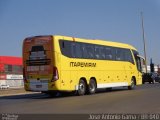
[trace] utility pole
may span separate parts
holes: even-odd
[[[144,50],[145,64],[146,74],[147,72],[147,62],[146,49],[146,42],[145,37],[144,26],[143,13],[142,11],[141,14],[142,25],[143,39]]]

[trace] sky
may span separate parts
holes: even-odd
[[[90,39],[100,39],[105,40],[125,43],[130,44],[137,48],[140,54],[144,57],[143,48],[143,41],[142,30],[141,17],[140,13],[143,12],[144,24],[144,28],[145,32],[147,59],[149,65],[151,57],[156,66],[157,65],[160,64],[160,7],[160,0],[0,0],[0,56],[22,56],[22,46],[23,40],[27,37],[41,35],[62,35]]]

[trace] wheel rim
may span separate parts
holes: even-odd
[[[84,87],[85,88],[83,83],[80,83],[79,88],[81,91],[84,91]]]
[[[85,86],[83,82],[80,82],[79,85],[79,91],[81,95],[85,94]]]
[[[95,87],[94,83],[91,83],[89,88],[91,92],[94,92],[95,91]]]
[[[135,83],[134,80],[132,80],[131,85],[132,89],[133,88],[135,87]]]

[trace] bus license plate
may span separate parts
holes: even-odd
[[[42,85],[36,85],[36,88],[42,88]]]

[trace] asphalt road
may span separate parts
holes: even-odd
[[[77,114],[90,114],[95,113],[93,114],[106,113],[130,113],[132,114],[137,113],[135,114],[144,113],[160,113],[160,83],[155,83],[157,84],[146,84],[139,86],[138,86],[133,90],[128,90],[125,88],[120,88],[109,91],[102,90],[97,93],[93,95],[77,96],[73,96],[51,97],[45,94],[37,93],[33,94],[17,95],[10,96],[0,97],[0,113],[4,113],[25,114]]]

